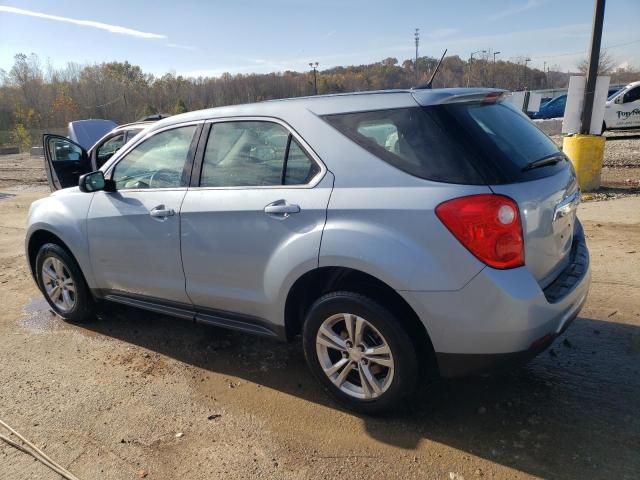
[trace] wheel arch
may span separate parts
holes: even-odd
[[[302,331],[302,327],[307,313],[314,301],[323,295],[332,291],[345,290],[362,294],[378,302],[397,316],[407,330],[414,344],[416,352],[426,366],[436,366],[435,357],[432,342],[425,326],[411,306],[407,303],[405,299],[386,283],[370,274],[354,269],[345,267],[325,266],[308,271],[298,278],[291,287],[286,298],[284,320],[287,340],[291,340]]]
[[[37,284],[37,279],[35,269],[36,258],[41,247],[47,243],[53,243],[58,245],[67,251],[78,264],[77,260],[68,246],[59,236],[48,230],[40,229],[33,232],[28,239],[27,248],[27,257],[32,276]]]

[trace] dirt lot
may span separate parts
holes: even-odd
[[[24,222],[30,201],[45,195],[40,159],[0,158],[0,191],[17,195],[0,200],[0,417],[82,479],[275,478],[443,478],[566,478],[637,479],[640,466],[640,197],[632,195],[604,202],[596,200],[579,206],[592,256],[593,286],[587,305],[572,327],[547,351],[525,367],[490,376],[437,382],[424,388],[402,412],[385,418],[361,417],[342,410],[326,398],[308,375],[299,343],[287,345],[114,305],[92,324],[82,327],[65,324],[50,314],[28,273],[23,253]],[[8,480],[60,478],[28,456],[0,442],[0,478]],[[609,167],[620,178],[640,171],[639,166]]]

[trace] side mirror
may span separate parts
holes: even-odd
[[[615,103],[618,104],[622,104],[623,102],[624,95],[622,95],[618,96],[615,100]]]
[[[82,175],[79,179],[79,189],[83,192],[89,193],[102,190],[109,191],[114,191],[113,184],[113,180],[106,180],[102,171],[99,170]]]

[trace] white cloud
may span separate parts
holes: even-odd
[[[197,47],[192,45],[185,45],[172,43],[168,43],[164,45],[171,48],[186,50],[194,51],[197,50]]]
[[[9,13],[40,18],[94,28],[117,34],[125,35],[145,39],[166,39],[167,35],[139,31],[125,27],[98,22],[90,20],[82,20],[54,15],[13,7],[0,5],[0,12]]]
[[[528,0],[523,4],[517,5],[497,12],[488,16],[488,20],[493,21],[516,15],[523,12],[536,8],[540,6],[544,3],[543,0]]]

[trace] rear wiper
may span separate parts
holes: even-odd
[[[561,153],[553,153],[531,162],[521,169],[522,171],[526,171],[541,167],[555,164],[563,160],[566,160],[566,156]]]

